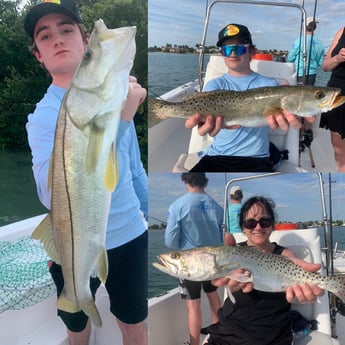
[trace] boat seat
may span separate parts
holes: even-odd
[[[329,315],[329,300],[328,295],[326,292],[324,295],[319,297],[315,303],[300,304],[296,302],[293,304],[291,309],[299,311],[303,316],[309,320],[317,319],[318,325],[318,330],[312,332],[306,336],[297,337],[294,342],[294,345],[318,345],[339,344],[339,342],[331,337],[331,327]],[[271,237],[271,241],[276,242],[283,246],[287,247],[294,251],[297,257],[309,262],[322,263],[322,256],[320,243],[320,239],[316,228],[306,230],[295,230],[273,231]],[[246,237],[243,233],[235,234],[236,242],[246,241]]]
[[[288,149],[289,153],[289,160],[282,161],[277,170],[287,172],[296,172],[295,168],[298,164],[298,145],[290,146],[287,143],[296,143],[299,139],[299,131],[291,128],[287,132],[279,129],[274,131],[270,129],[269,133],[270,141],[280,150]],[[202,153],[207,147],[211,145],[213,138],[208,135],[202,136],[198,134],[197,126],[192,129],[189,145],[188,152],[181,154],[178,159],[173,168],[173,172],[183,172],[188,171],[200,160]],[[271,61],[254,60],[253,58],[251,65],[252,70],[269,77],[275,77],[281,85],[292,85],[296,84],[296,78],[295,65],[292,63],[287,63]],[[227,68],[221,55],[211,55],[207,67],[204,82],[205,86],[209,80],[219,77],[227,72]]]

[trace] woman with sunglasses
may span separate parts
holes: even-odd
[[[273,167],[269,157],[269,139],[268,126],[258,128],[238,126],[223,127],[223,117],[214,117],[212,113],[203,121],[200,114],[194,114],[185,124],[188,129],[198,125],[198,131],[200,135],[208,134],[215,137],[213,142],[197,165],[192,168],[191,172],[265,172],[272,171]],[[246,26],[238,24],[229,24],[219,32],[217,44],[229,71],[223,75],[208,82],[205,86],[203,91],[225,90],[244,91],[254,88],[270,86],[278,86],[278,82],[274,79],[263,76],[251,70],[250,62],[256,51],[255,46],[252,41],[251,34]],[[293,114],[286,112],[269,115],[267,120],[270,127],[274,129],[280,127],[284,130],[288,129],[289,123],[296,128],[300,128],[300,123]]]
[[[323,294],[323,290],[315,285],[294,286],[287,289],[285,293],[262,292],[254,289],[252,283],[242,283],[226,278],[220,278],[212,282],[217,286],[228,285],[236,301],[235,305],[228,297],[225,301],[223,307],[218,311],[219,322],[206,328],[210,334],[207,345],[251,345],[255,344],[266,345],[291,345],[293,340],[291,325],[289,315],[291,304],[296,297],[300,303],[314,302],[319,295]],[[310,271],[317,271],[321,265],[307,263],[296,258],[293,251],[269,240],[275,220],[274,203],[270,200],[259,196],[248,199],[242,206],[239,219],[242,230],[247,237],[247,241],[237,244],[241,246],[252,246],[265,253],[272,253],[290,258],[295,263]],[[249,271],[240,268],[239,273],[251,275]]]

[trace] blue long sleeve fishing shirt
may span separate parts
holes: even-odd
[[[173,249],[189,249],[197,247],[212,245],[221,245],[223,237],[222,231],[223,217],[223,208],[219,205],[208,194],[189,192],[173,202],[169,208],[167,224],[165,235],[165,245]]]
[[[309,56],[311,41],[311,35],[307,35],[306,48],[306,75],[312,75],[317,74],[317,70],[322,64],[324,57],[324,47],[322,42],[314,36],[312,42],[311,56],[309,60]],[[293,45],[288,55],[287,60],[289,62],[294,62],[296,67],[297,72],[299,77],[303,76],[303,46],[300,38],[295,40]]]

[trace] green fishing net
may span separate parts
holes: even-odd
[[[0,313],[10,309],[21,309],[33,305],[42,301],[51,296],[56,290],[47,266],[49,258],[42,246],[38,241],[32,240],[28,235],[19,239],[15,242],[0,242]]]

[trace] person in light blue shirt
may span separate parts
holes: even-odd
[[[312,19],[314,18],[308,18],[306,28],[306,73],[305,77],[304,84],[309,85],[314,85],[316,80],[317,70],[322,64],[324,58],[325,52],[323,43],[313,34],[317,26],[317,22]],[[287,62],[294,62],[296,67],[297,73],[297,82],[302,84],[303,80],[303,44],[301,38],[297,38],[294,42],[292,47],[287,57]]]
[[[268,132],[269,126],[273,129],[281,128],[286,131],[290,125],[299,129],[302,123],[292,114],[285,111],[280,111],[266,117],[268,126],[259,128],[235,126],[225,127],[223,118],[217,114],[210,114],[204,118],[201,114],[193,114],[185,123],[185,128],[192,128],[197,125],[199,135],[208,134],[214,138],[213,142],[196,165],[189,171],[194,172],[273,172],[273,165],[269,156],[269,137]],[[226,90],[245,91],[250,89],[268,86],[278,86],[278,82],[274,79],[263,76],[251,70],[250,62],[256,51],[250,32],[246,26],[239,24],[228,24],[219,32],[217,43],[229,72],[208,82],[202,91]],[[306,121],[315,121],[314,117]]]
[[[173,249],[188,249],[210,245],[217,246],[223,244],[223,233],[222,229],[223,221],[223,208],[217,204],[215,200],[206,194],[205,190],[208,180],[205,173],[183,173],[181,178],[187,188],[187,193],[176,200],[170,205],[168,213],[167,225],[165,235],[165,245]],[[188,323],[191,345],[199,345],[200,337],[200,331],[202,323],[202,317],[200,308],[201,298],[201,289],[202,287],[209,301],[213,323],[218,322],[217,312],[221,305],[220,299],[215,288],[210,281],[198,282],[194,282],[187,280],[180,280],[179,286],[182,299],[186,300],[188,315]]]
[[[239,233],[243,232],[239,224],[239,217],[242,205],[241,204],[243,198],[243,194],[241,189],[239,186],[235,186],[230,189],[230,204],[228,208],[227,230],[231,233]]]
[[[247,171],[272,171],[273,168],[269,158],[269,145],[268,126],[258,128],[254,127],[232,126],[233,127],[221,129],[215,136],[212,143],[197,165],[192,168],[191,172],[203,171],[222,172],[230,171],[234,172]],[[256,50],[253,44],[250,32],[246,26],[238,24],[229,24],[219,32],[217,45],[221,51],[228,69],[228,73],[209,81],[205,86],[203,90],[205,92],[217,90],[226,90],[243,91],[255,88],[267,86],[278,86],[278,82],[275,79],[266,77],[252,71],[250,67],[250,61]]]
[[[125,344],[148,345],[148,335],[145,320],[148,314],[147,295],[147,254],[148,241],[146,220],[148,208],[147,203],[147,176],[140,159],[139,148],[133,120],[137,108],[146,97],[146,91],[137,83],[135,78],[130,78],[127,100],[122,111],[116,146],[119,174],[119,181],[112,195],[106,238],[109,269],[106,286],[110,299],[110,311],[115,316]],[[42,100],[38,103],[34,112],[28,116],[26,127],[32,155],[33,171],[39,199],[48,210],[51,205],[51,194],[48,187],[48,170],[54,143],[54,136],[59,109],[66,91],[86,50],[89,35],[82,23],[79,11],[73,0],[46,0],[31,8],[25,19],[24,26],[26,32],[32,40],[32,53],[51,75],[52,82]],[[82,311],[74,313],[58,310],[58,314],[66,325],[70,344],[88,345],[90,336],[91,323]],[[49,268],[57,288],[57,295],[61,293],[64,283],[61,267],[53,262]],[[100,283],[99,279],[91,278],[89,284],[94,295]]]

